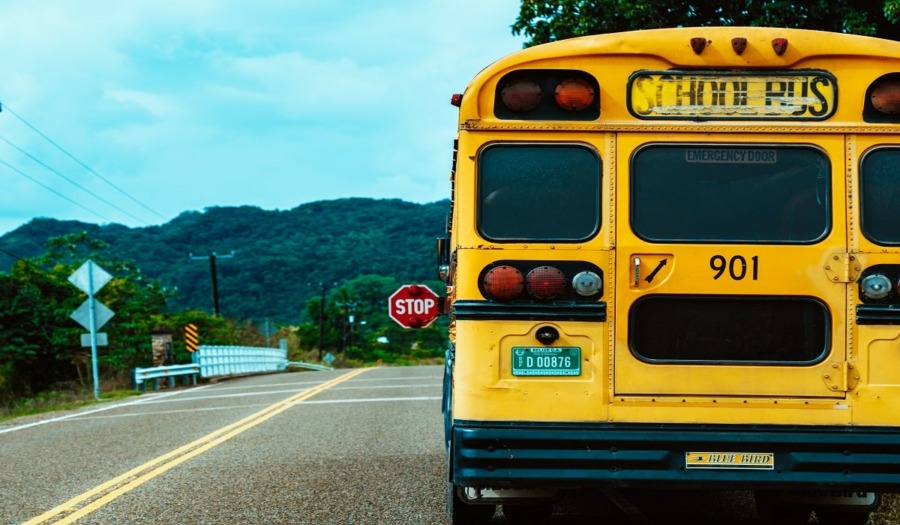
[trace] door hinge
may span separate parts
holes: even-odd
[[[837,253],[831,255],[826,261],[823,268],[829,281],[836,283],[850,283],[855,282],[859,275],[861,269],[861,265],[855,254],[845,253]]]
[[[823,380],[830,391],[835,392],[849,392],[854,390],[858,385],[860,378],[858,367],[852,363],[845,361],[841,363],[831,363],[829,371],[823,374]]]

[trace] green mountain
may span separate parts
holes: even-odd
[[[419,204],[393,200],[350,198],[308,203],[286,211],[270,211],[251,206],[209,208],[202,212],[185,212],[162,226],[130,228],[118,224],[104,225],[40,218],[0,237],[0,271],[8,271],[14,259],[11,255],[29,257],[44,253],[48,238],[79,232],[109,244],[108,257],[135,261],[142,274],[160,281],[163,286],[177,289],[178,297],[170,306],[174,309],[197,309],[213,312],[213,302],[209,254],[216,253],[220,314],[234,319],[261,322],[266,318],[280,324],[297,323],[308,299],[320,292],[319,282],[330,284],[369,274],[393,277],[400,282],[436,281],[435,239],[445,232],[449,201]]]

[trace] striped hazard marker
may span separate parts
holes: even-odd
[[[187,351],[194,353],[198,350],[199,342],[198,330],[195,324],[187,324],[184,329],[185,344]]]

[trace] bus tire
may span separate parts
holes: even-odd
[[[489,505],[467,504],[459,498],[455,485],[449,483],[448,492],[447,509],[451,525],[486,525],[490,523],[495,513],[496,509],[496,505]]]
[[[812,509],[807,507],[792,505],[782,502],[778,492],[770,491],[756,491],[754,495],[758,514],[761,522],[776,525],[805,525],[809,523],[811,513]]]
[[[549,523],[552,513],[552,503],[536,504],[502,505],[503,513],[510,525],[545,525]]]
[[[824,525],[864,525],[869,521],[870,511],[823,510],[814,510],[819,524]]]

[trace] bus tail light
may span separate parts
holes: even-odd
[[[873,300],[880,300],[886,298],[890,293],[892,289],[892,284],[886,275],[878,273],[867,276],[861,283],[861,293],[867,298]]]
[[[514,111],[521,112],[529,111],[535,108],[539,105],[543,98],[540,86],[532,80],[520,79],[511,82],[504,87],[501,92],[501,98],[504,105],[508,108]]]
[[[600,278],[596,273],[589,271],[582,271],[573,278],[572,286],[576,293],[585,297],[589,297],[597,294],[602,291],[602,282]]]
[[[603,292],[603,272],[596,264],[585,261],[543,260],[498,260],[484,267],[478,277],[479,290],[483,297],[491,301],[520,304],[553,301],[559,303],[591,303],[600,300]]]
[[[586,71],[561,69],[522,69],[509,72],[496,82],[494,94],[494,115],[502,120],[551,121],[589,121],[598,119],[600,115],[600,88],[598,80]]]
[[[882,114],[889,115],[897,115],[900,111],[900,80],[893,78],[880,79],[872,85],[870,99],[873,107]]]
[[[586,80],[579,78],[570,78],[562,80],[556,87],[555,92],[555,100],[558,106],[570,111],[580,111],[589,107],[594,103],[595,95],[594,88]]]
[[[540,300],[550,300],[556,298],[561,295],[566,291],[566,284],[567,280],[563,272],[556,268],[551,266],[539,266],[528,273],[525,282],[526,289],[529,295]]]
[[[485,275],[482,282],[484,291],[489,299],[500,301],[509,301],[518,297],[522,292],[524,288],[524,278],[522,273],[514,267],[504,265],[495,267],[488,271]]]

